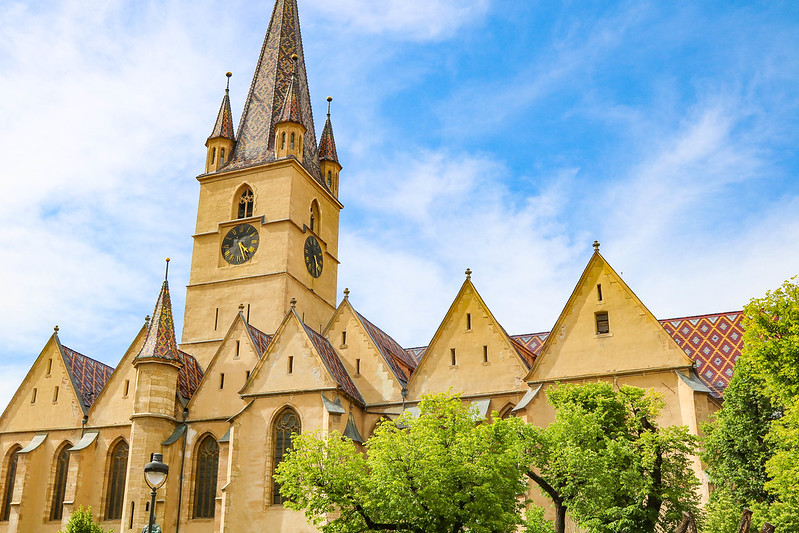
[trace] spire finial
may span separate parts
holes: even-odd
[[[230,79],[232,76],[232,72],[229,71],[227,72],[226,73],[227,80],[226,85],[226,93],[229,93],[229,87]]]
[[[238,307],[240,313],[243,313],[245,306],[243,303],[240,303]]]
[[[596,240],[593,242],[593,246],[595,253],[597,253],[599,252],[600,244],[598,240]]]
[[[165,276],[164,281],[167,281],[168,277],[168,271],[170,259],[168,256],[165,260],[166,264],[165,271]]]
[[[348,300],[349,294],[350,294],[350,290],[347,288],[345,288],[344,291],[344,300]]]
[[[57,325],[55,325],[54,328],[54,334],[57,334],[59,330],[59,326]]]
[[[331,109],[331,103],[333,99],[331,96],[328,96],[327,99],[328,104],[327,107],[327,115],[328,119],[330,117]]]
[[[470,280],[472,272],[470,268],[467,267],[466,272],[465,270],[466,279],[469,280]]]
[[[149,314],[145,316],[145,327],[149,327],[149,325],[151,318]]]
[[[291,301],[290,299],[290,304],[292,309],[295,309],[297,301],[295,297],[292,297]]]

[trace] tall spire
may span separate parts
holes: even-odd
[[[318,157],[320,161],[326,160],[338,163],[337,153],[330,116],[330,104],[332,101],[332,97],[327,97],[328,107],[327,116],[319,144]]]
[[[213,130],[208,139],[221,138],[229,139],[235,141],[232,115],[229,96],[229,83],[232,73],[227,71],[226,75],[228,79],[224,95]]]
[[[294,73],[295,79],[294,88],[299,108],[300,123],[306,128],[303,145],[302,164],[309,173],[321,181],[310,98],[305,67],[297,5],[297,0],[276,0],[274,8],[250,89],[243,111],[238,131],[239,138],[230,161],[223,170],[232,170],[266,163],[275,159],[275,142],[274,127],[278,121]],[[295,53],[298,57],[295,69],[292,57]]]
[[[177,347],[168,281],[165,279],[162,286],[148,329],[145,341],[135,360],[152,359],[161,359],[180,364],[180,359]]]
[[[293,122],[302,124],[302,118],[301,105],[297,93],[296,75],[296,65],[298,61],[298,57],[295,53],[292,57],[295,67],[295,71],[292,73],[284,102],[275,124],[287,122]]]

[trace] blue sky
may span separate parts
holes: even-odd
[[[326,96],[333,96],[333,124],[342,165],[339,293],[349,286],[352,304],[406,347],[427,344],[471,267],[475,284],[499,321],[511,333],[548,331],[559,315],[598,239],[604,255],[658,318],[734,310],[799,272],[799,10],[793,2],[505,2],[487,0],[299,0],[304,46],[317,132],[321,132]],[[167,255],[175,313],[180,323],[187,280],[204,147],[223,93],[226,70],[232,70],[231,99],[237,123],[271,11],[272,1],[44,2],[0,1],[0,144],[4,152],[0,201],[0,377],[0,403],[5,404],[58,323],[63,344],[109,364],[116,364],[155,303]]]

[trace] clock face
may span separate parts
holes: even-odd
[[[255,227],[249,224],[239,224],[228,231],[223,240],[221,247],[221,252],[225,260],[231,264],[238,265],[247,262],[254,255],[257,250],[259,242],[259,234]]]
[[[305,262],[307,270],[314,278],[318,278],[321,274],[323,269],[323,257],[321,247],[315,236],[310,236],[305,240],[304,252]]]

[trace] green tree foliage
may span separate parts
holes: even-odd
[[[680,521],[682,511],[698,511],[697,480],[691,467],[691,456],[696,450],[696,439],[683,427],[659,427],[655,421],[663,401],[655,395],[638,388],[625,386],[617,391],[606,381],[582,385],[562,385],[548,392],[549,401],[556,408],[556,421],[547,428],[528,426],[528,451],[532,467],[528,474],[553,501],[557,514],[555,528],[558,533],[564,531],[566,511],[582,527],[593,532],[652,532],[657,527],[670,530]]]
[[[91,508],[86,508],[80,507],[78,510],[73,512],[67,524],[66,529],[58,533],[111,533],[112,530],[105,531],[99,524],[94,521]]]
[[[285,507],[304,511],[309,521],[326,533],[395,531],[412,532],[514,532],[522,522],[523,500],[518,497],[527,490],[521,463],[520,437],[524,424],[516,419],[478,423],[458,396],[435,395],[422,398],[419,417],[404,414],[398,421],[381,423],[366,445],[367,455],[361,454],[353,443],[334,433],[324,438],[316,434],[297,435],[293,441],[295,447],[277,469],[276,478],[286,499]],[[526,517],[537,525],[540,514]]]

